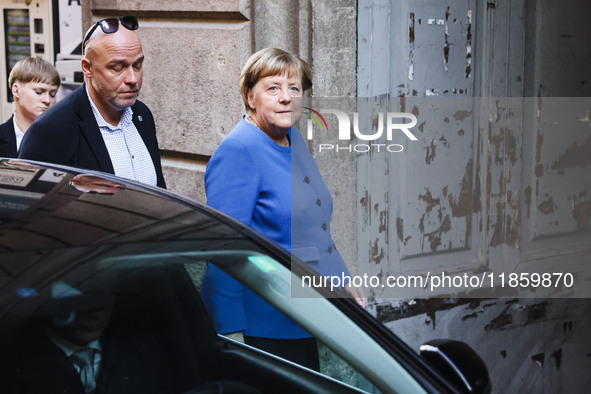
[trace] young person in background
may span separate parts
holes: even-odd
[[[15,112],[9,120],[0,126],[0,157],[15,158],[18,153],[23,136],[36,118],[49,108],[56,103],[56,96],[61,83],[59,73],[51,63],[39,57],[28,57],[17,62],[10,73],[8,81],[15,103]]]

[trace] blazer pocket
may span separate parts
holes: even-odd
[[[292,254],[304,262],[309,263],[318,262],[320,258],[320,254],[317,247],[313,246],[303,247],[293,248],[291,251]]]

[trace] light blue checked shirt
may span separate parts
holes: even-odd
[[[157,176],[153,161],[138,131],[133,122],[133,110],[129,106],[124,112],[121,117],[119,124],[115,127],[106,122],[89,95],[87,89],[87,93],[93,113],[108,151],[114,169],[115,175],[151,185],[157,185]]]

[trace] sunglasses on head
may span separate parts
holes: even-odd
[[[134,16],[123,16],[125,17],[112,18],[108,18],[102,19],[96,22],[93,26],[88,32],[84,38],[83,43],[83,49],[86,44],[99,25],[105,34],[109,34],[117,32],[119,28],[119,21],[127,30],[137,30],[139,26],[138,19]]]

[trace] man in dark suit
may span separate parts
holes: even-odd
[[[161,345],[142,333],[126,332],[122,335],[114,330],[108,330],[101,341],[101,356],[100,369],[95,378],[94,388],[88,388],[87,384],[81,380],[80,374],[71,358],[47,338],[46,332],[29,330],[25,332],[31,337],[17,350],[11,352],[15,357],[6,365],[6,370],[0,373],[0,380],[3,384],[3,393],[20,394],[53,394],[57,393],[78,394],[92,393],[96,394],[163,393],[171,393],[184,392],[187,387],[178,388],[178,377],[172,373],[165,349]],[[2,380],[3,373],[7,376]]]
[[[35,119],[50,107],[56,103],[56,97],[60,84],[60,77],[58,72],[52,64],[39,57],[28,57],[17,62],[11,70],[8,80],[15,104],[15,113],[9,120],[0,126],[0,157],[13,158],[17,157],[19,146],[23,136]]]
[[[176,366],[157,328],[144,324],[141,316],[134,315],[135,319],[128,319],[129,310],[114,312],[115,297],[107,293],[84,294],[61,281],[53,284],[52,293],[59,296],[37,310],[41,315],[29,322],[7,348],[3,348],[0,376],[2,392],[28,394],[88,394],[169,393],[185,391],[188,387],[179,387],[179,377],[172,372]],[[76,355],[90,351],[90,355],[85,364]]]
[[[85,84],[37,119],[26,134],[19,152],[19,158],[41,161],[106,172],[145,183],[165,187],[153,116],[148,107],[137,99],[142,85],[144,56],[140,40],[135,31],[138,27],[137,18],[130,16],[119,18],[109,18],[98,21],[88,32],[83,43],[85,54],[81,62]]]

